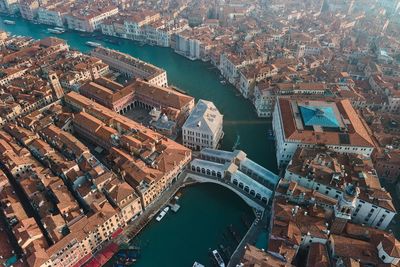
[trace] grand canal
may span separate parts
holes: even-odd
[[[180,203],[182,207],[177,214],[168,214],[164,220],[160,223],[151,222],[133,241],[142,247],[142,256],[137,265],[146,267],[159,266],[171,266],[178,267],[190,266],[196,260],[209,266],[208,250],[221,245],[230,246],[232,250],[236,242],[227,229],[230,224],[242,236],[246,229],[244,222],[252,220],[254,216],[249,208],[238,196],[224,188],[213,185],[198,185],[185,189]],[[224,129],[225,135],[221,149],[230,150],[234,147],[244,150],[249,157],[272,171],[277,171],[273,141],[267,140],[267,131],[271,126],[270,122],[257,118],[251,103],[241,97],[233,86],[220,84],[219,71],[207,63],[196,61],[191,61],[175,53],[170,49],[138,44],[124,39],[119,45],[110,44],[97,40],[107,47],[121,51],[163,68],[167,71],[169,83],[180,88],[197,99],[204,99],[213,101],[224,116]],[[53,35],[47,32],[46,26],[32,24],[20,19],[14,19],[17,25],[6,25],[0,20],[0,28],[15,35],[29,36],[38,39]],[[65,39],[72,48],[84,52],[88,52],[90,48],[85,45],[86,41],[93,40],[88,37],[83,37],[77,32],[67,32],[63,34],[54,36]]]

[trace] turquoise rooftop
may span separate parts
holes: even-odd
[[[335,114],[335,113],[332,107],[322,106],[299,106],[304,125],[307,126],[315,126],[335,128],[339,128],[340,126]]]

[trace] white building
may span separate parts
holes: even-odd
[[[13,14],[17,13],[19,9],[18,0],[0,0],[0,12],[9,14]]]
[[[241,56],[231,53],[222,53],[220,57],[220,64],[219,68],[221,73],[229,82],[235,86],[239,86],[240,74],[240,69],[251,64],[262,63],[266,58],[264,55],[258,56],[254,55],[250,56],[245,54]]]
[[[396,213],[390,194],[382,189],[371,160],[360,155],[349,154],[347,155],[336,153],[332,150],[309,148],[302,148],[297,150],[291,161],[287,167],[284,178],[289,181],[293,181],[305,188],[313,190],[332,199],[335,199],[342,203],[344,199],[349,201],[348,205],[352,209],[346,209],[346,215],[340,213],[341,217],[348,216],[348,220],[358,224],[363,224],[380,229],[385,229],[389,225]],[[350,202],[349,195],[353,196]],[[340,210],[334,212],[339,214]],[[357,187],[352,185],[357,183]]]
[[[220,66],[219,66],[221,73],[231,84],[236,85],[239,81],[239,69],[244,66],[245,66],[242,61],[237,55],[224,53],[220,55]]]
[[[277,162],[279,167],[289,163],[297,148],[302,147],[314,148],[323,145],[330,149],[340,153],[352,153],[370,156],[374,148],[374,144],[364,122],[361,120],[348,99],[332,102],[313,100],[293,100],[285,98],[278,98],[275,107],[273,115],[273,128],[275,136]]]
[[[58,26],[59,27],[63,27],[64,25],[63,16],[67,13],[61,12],[62,8],[59,8],[50,6],[48,7],[39,7],[38,12],[38,22],[42,24]]]
[[[118,13],[118,7],[113,6],[109,6],[101,9],[92,10],[88,9],[76,11],[71,13],[65,17],[68,28],[73,30],[85,32],[92,32],[101,28],[101,23],[106,19]]]
[[[275,104],[275,99],[276,97],[271,86],[268,82],[264,82],[257,84],[254,89],[254,93],[253,104],[256,110],[258,117],[272,117],[273,112]]]
[[[201,41],[195,38],[192,38],[183,32],[184,33],[177,34],[173,37],[175,37],[175,52],[188,58],[189,59],[193,60],[200,59],[201,55],[200,50],[201,52]]]
[[[21,15],[24,19],[32,21],[32,20],[36,19],[39,6],[39,1],[37,0],[20,0],[19,3],[19,10]]]
[[[220,140],[223,136],[223,116],[212,102],[200,99],[190,115],[182,127],[183,144],[187,147],[196,150],[200,150],[204,148],[216,148]]]
[[[257,83],[267,78],[269,78],[277,74],[278,74],[278,70],[275,66],[271,65],[266,65],[262,63],[257,64],[252,64],[242,68],[239,72],[240,75],[238,88],[242,95],[246,98],[254,98],[254,88]]]

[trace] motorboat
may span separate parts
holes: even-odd
[[[100,47],[103,46],[99,43],[89,41],[88,40],[85,44],[92,47]]]
[[[212,253],[219,267],[225,267],[225,264],[221,256],[217,250],[213,250]]]
[[[3,20],[4,23],[10,25],[15,25],[16,24],[15,21],[9,20]]]
[[[156,218],[157,221],[161,221],[165,215],[166,215],[170,208],[168,206],[164,208],[161,212]]]

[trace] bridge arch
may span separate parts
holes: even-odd
[[[191,173],[188,173],[185,178],[186,182],[189,178],[190,179],[194,181],[194,183],[212,183],[217,184],[226,188],[233,192],[245,201],[249,206],[258,210],[264,211],[265,207],[261,205],[241,192],[236,189],[235,187],[228,184],[215,179],[210,178],[195,174]],[[259,200],[262,201],[261,196],[259,193]]]

